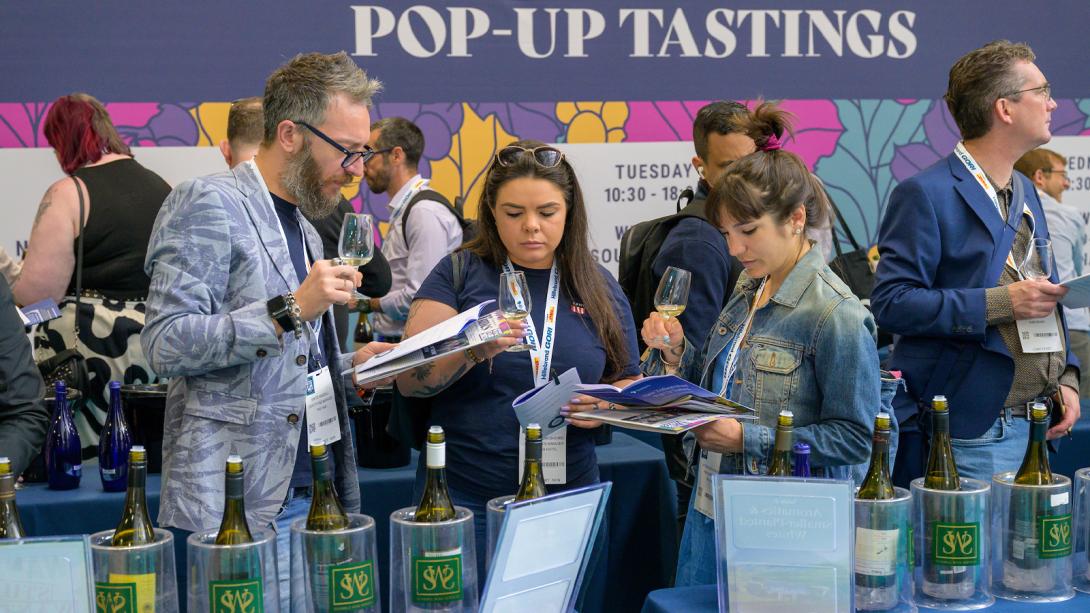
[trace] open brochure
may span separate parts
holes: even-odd
[[[756,419],[757,415],[753,409],[727,399],[675,375],[661,375],[641,379],[622,389],[607,384],[581,385],[577,388],[577,392],[628,408],[667,408],[727,415],[740,419]]]
[[[619,427],[624,428],[671,434],[678,434],[725,417],[721,414],[692,412],[684,410],[647,408],[643,409],[618,409],[587,411],[578,413],[580,418],[596,420]]]
[[[559,416],[559,407],[575,394],[583,394],[613,403],[620,408],[580,412],[579,418],[597,420],[624,428],[675,434],[700,426],[723,417],[730,417],[742,420],[756,420],[756,411],[737,403],[726,399],[674,375],[668,375],[644,378],[622,389],[606,384],[584,384],[579,381],[577,372],[573,368],[548,383],[527,391],[515,399],[512,405],[521,423],[537,422],[544,427]]]
[[[1088,274],[1061,282],[1060,285],[1068,288],[1068,293],[1059,301],[1064,307],[1072,309],[1090,307],[1090,274]]]
[[[403,341],[394,348],[373,357],[369,360],[341,374],[347,375],[355,371],[357,385],[387,378],[447,355],[479,345],[504,335],[510,328],[500,312],[492,310],[496,301],[488,300]]]

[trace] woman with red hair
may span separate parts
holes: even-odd
[[[107,385],[111,379],[128,383],[149,383],[155,379],[140,349],[139,334],[144,324],[144,301],[151,281],[143,269],[147,244],[159,209],[171,188],[163,179],[134,160],[130,150],[119,135],[102,103],[88,94],[76,93],[56,99],[46,117],[43,130],[66,176],[49,186],[38,208],[20,276],[13,287],[17,303],[27,305],[50,297],[61,306],[62,317],[40,326],[35,342],[36,358],[40,361],[73,346],[85,356],[90,376],[84,411],[76,417],[84,448],[96,445],[108,402]],[[78,339],[75,301],[78,238],[83,234],[82,293],[78,316]]]

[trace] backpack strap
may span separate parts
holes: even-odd
[[[412,209],[418,202],[426,200],[438,202],[445,205],[448,209],[452,211],[461,223],[461,218],[455,211],[448,200],[439,192],[430,189],[426,189],[419,192],[405,205],[405,209],[401,217],[402,235],[408,245],[407,230],[407,222]]]

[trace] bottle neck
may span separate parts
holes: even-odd
[[[13,501],[15,497],[14,482],[14,476],[10,474],[0,475],[0,502],[9,500]]]
[[[949,413],[944,411],[942,412],[932,412],[932,438],[933,444],[938,443],[949,445],[950,438],[949,431]]]
[[[870,463],[870,472],[877,472],[883,474],[889,474],[888,462],[890,445],[890,433],[887,431],[876,431],[872,440],[872,451]]]
[[[126,505],[136,505],[145,506],[146,496],[146,463],[140,462],[134,462],[129,466],[128,473],[128,480],[126,500]]]
[[[242,475],[236,474],[228,474],[225,483],[225,510],[233,507],[244,508],[244,484]]]
[[[122,416],[122,406],[120,390],[111,389],[110,404],[110,413],[112,417],[119,418]]]
[[[535,441],[527,441],[526,446],[526,454],[525,459],[527,464],[532,462],[539,463],[541,462],[543,450],[543,445],[542,441],[539,440]]]
[[[793,452],[792,446],[793,442],[793,427],[778,426],[776,431],[775,442],[775,452],[788,452],[789,454]]]

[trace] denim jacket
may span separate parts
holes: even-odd
[[[880,408],[880,372],[875,340],[876,326],[869,312],[825,263],[819,248],[809,250],[799,261],[769,302],[757,311],[740,352],[731,393],[732,399],[756,410],[760,418],[755,422],[743,421],[743,453],[723,455],[722,472],[766,473],[774,443],[776,419],[782,409],[793,411],[795,440],[811,445],[811,465],[817,468],[859,464],[868,460],[873,417]],[[760,282],[743,272],[736,290],[700,349],[688,343],[676,374],[711,390],[714,366],[720,353],[727,350],[747,317]],[[652,351],[643,365],[645,375],[665,374],[658,350]]]

